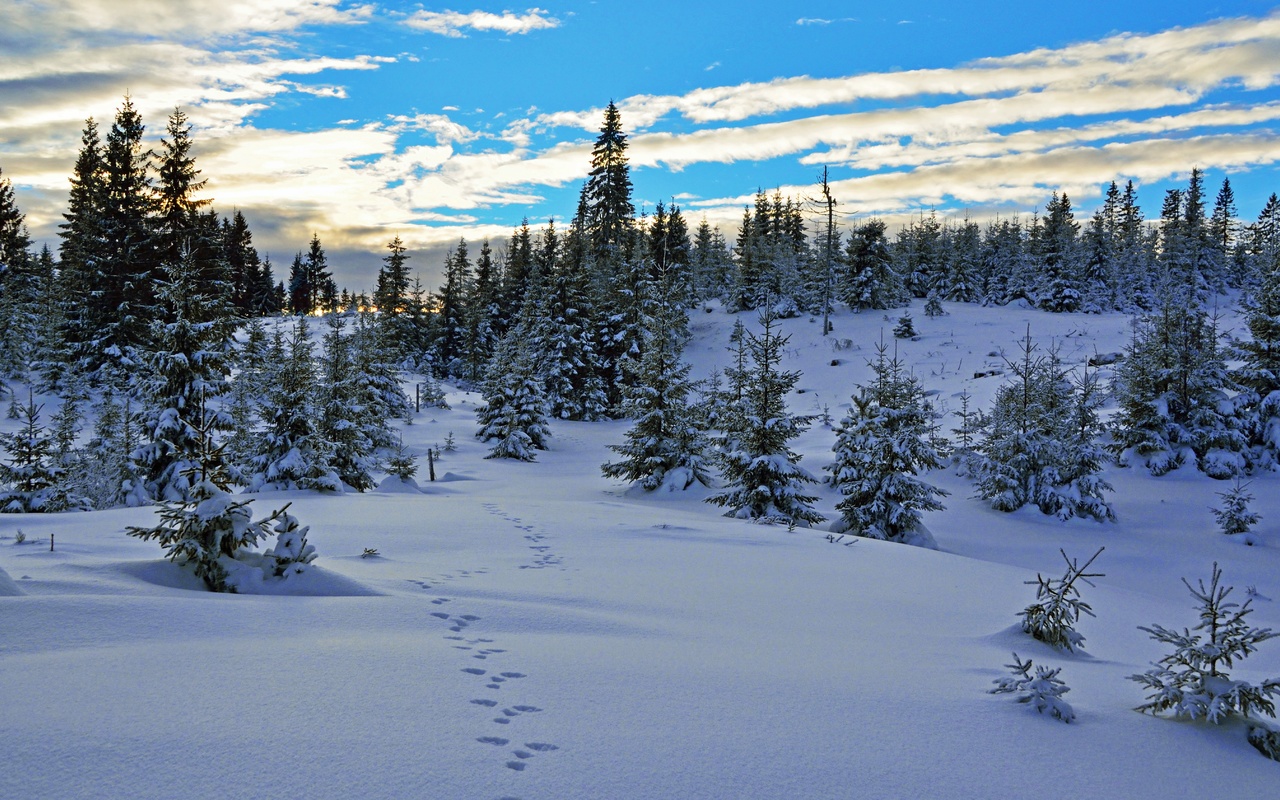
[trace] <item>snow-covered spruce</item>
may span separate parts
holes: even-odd
[[[0,447],[8,454],[8,463],[0,462],[0,486],[9,485],[8,490],[0,488],[0,513],[54,512],[66,509],[69,504],[66,490],[63,484],[64,470],[53,458],[54,438],[38,423],[43,405],[38,405],[29,393],[27,404],[20,406],[20,427],[16,432],[0,434]]]
[[[278,327],[271,345],[269,359],[275,368],[269,376],[269,387],[260,412],[264,427],[255,440],[255,454],[250,461],[247,490],[252,492],[293,489],[314,489],[324,491],[341,491],[343,483],[331,465],[333,445],[322,436],[318,427],[314,395],[317,378],[305,316],[299,316],[286,341]]]
[[[932,547],[936,544],[922,524],[922,512],[944,510],[939,499],[948,493],[918,478],[920,472],[943,467],[945,456],[938,439],[937,415],[926,401],[921,384],[896,355],[889,359],[885,342],[877,343],[877,358],[871,362],[874,377],[870,384],[859,386],[848,415],[841,422],[834,447],[836,461],[827,467],[831,483],[845,498],[835,507],[843,514],[832,529],[837,532],[850,532],[860,536]]]
[[[1015,651],[1013,655],[1014,663],[1005,665],[1014,676],[993,680],[996,685],[989,693],[996,694],[1010,693],[1016,695],[1016,702],[1028,704],[1039,713],[1049,715],[1065,723],[1071,723],[1075,718],[1074,709],[1061,697],[1071,690],[1059,677],[1060,668],[1035,667],[1035,675],[1031,673],[1033,665],[1032,660],[1021,661]]]
[[[635,421],[622,445],[609,445],[610,449],[622,456],[621,460],[602,464],[603,476],[635,482],[648,491],[664,487],[678,492],[696,483],[708,485],[707,441],[699,416],[688,401],[694,385],[689,379],[690,366],[681,360],[683,337],[678,332],[688,324],[684,312],[664,300],[646,320],[643,355],[624,394],[623,413]]]
[[[1174,651],[1154,664],[1155,668],[1130,677],[1149,691],[1147,699],[1137,710],[1154,714],[1171,711],[1175,717],[1202,718],[1217,724],[1236,715],[1247,717],[1254,712],[1276,717],[1273,697],[1280,695],[1280,678],[1267,679],[1256,685],[1231,679],[1227,669],[1254,652],[1259,644],[1280,635],[1268,629],[1251,627],[1244,621],[1250,610],[1251,600],[1238,604],[1226,600],[1233,588],[1220,586],[1222,571],[1215,561],[1208,587],[1201,579],[1195,588],[1183,577],[1183,582],[1199,604],[1199,625],[1181,632],[1156,625],[1139,628],[1159,642],[1173,646]]]
[[[158,512],[160,523],[152,527],[129,526],[126,533],[142,539],[158,541],[170,560],[188,566],[212,592],[233,592],[252,588],[266,578],[296,574],[315,557],[315,551],[306,541],[306,528],[299,529],[296,519],[286,514],[288,504],[265,518],[254,520],[249,507],[252,500],[236,500],[229,492],[229,473],[222,462],[220,449],[213,444],[210,425],[207,421],[200,431],[200,445],[187,476],[190,488],[183,502],[162,504]],[[266,554],[258,554],[252,550],[269,535],[273,522],[280,538],[275,547]],[[272,576],[265,575],[263,569],[270,569]]]
[[[1084,637],[1074,629],[1082,615],[1094,616],[1090,605],[1082,600],[1077,581],[1082,581],[1091,585],[1089,578],[1102,577],[1103,573],[1085,572],[1105,548],[1100,548],[1083,566],[1060,550],[1068,568],[1061,579],[1047,579],[1038,573],[1036,580],[1025,583],[1038,585],[1036,601],[1021,612],[1023,631],[1038,640],[1068,652],[1083,648]]]
[[[499,345],[489,369],[483,391],[486,404],[476,410],[480,428],[476,436],[483,441],[497,441],[486,458],[510,458],[525,461],[535,461],[535,450],[545,450],[548,431],[542,385],[534,369],[533,359],[522,340],[523,332],[518,329],[507,335]]]
[[[990,501],[995,510],[1014,511],[1029,503],[1064,520],[1079,516],[1105,521],[1114,520],[1114,512],[1103,496],[1113,488],[1098,475],[1103,466],[1103,451],[1095,441],[1100,429],[1097,413],[1101,398],[1095,375],[1084,370],[1074,381],[1062,365],[1055,347],[1040,355],[1028,332],[1020,344],[1021,358],[1005,360],[1013,380],[998,389],[984,437],[971,462],[971,474],[981,497]]]
[[[1246,491],[1248,484],[1241,484],[1238,477],[1233,488],[1225,492],[1216,493],[1223,499],[1221,508],[1212,508],[1214,517],[1224,535],[1246,534],[1261,518],[1259,514],[1250,510],[1249,506],[1254,497]]]
[[[721,417],[720,461],[725,488],[706,501],[727,508],[726,516],[796,525],[816,524],[826,519],[810,507],[816,497],[804,493],[804,483],[818,483],[817,478],[798,465],[799,456],[789,449],[787,442],[801,433],[809,425],[810,417],[792,414],[786,409],[785,397],[799,379],[799,372],[780,370],[781,352],[790,337],[778,335],[774,327],[777,318],[767,309],[759,315],[763,330],[759,336],[745,330],[745,347],[753,367],[742,372],[731,371],[728,404]]]

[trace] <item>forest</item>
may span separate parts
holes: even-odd
[[[1124,312],[1133,315],[1133,335],[1109,385],[1062,364],[1051,347],[1026,339],[1008,366],[1012,381],[990,409],[965,409],[955,442],[946,439],[917,379],[880,347],[875,379],[843,426],[843,458],[856,460],[868,422],[889,411],[905,415],[875,434],[916,442],[895,475],[964,457],[982,495],[1007,511],[1033,502],[1047,513],[1107,518],[1106,484],[1095,476],[1105,458],[1145,466],[1158,475],[1185,464],[1220,479],[1275,468],[1280,422],[1280,200],[1273,194],[1254,222],[1243,224],[1226,177],[1210,207],[1203,172],[1192,167],[1186,189],[1169,190],[1157,218],[1145,219],[1132,184],[1107,186],[1104,204],[1082,225],[1064,193],[1024,218],[944,220],[925,212],[892,235],[878,218],[840,230],[824,175],[812,201],[759,190],[731,241],[704,220],[693,231],[674,202],[637,216],[621,115],[612,103],[605,113],[576,209],[569,221],[532,230],[527,218],[504,243],[459,241],[445,259],[443,285],[429,292],[410,276],[405,244],[393,238],[370,291],[337,290],[318,235],[293,260],[287,281],[275,282],[270,261],[259,257],[245,216],[220,217],[203,191],[191,124],[176,108],[153,150],[142,119],[127,96],[103,140],[92,118],[84,128],[56,258],[47,246],[35,254],[9,182],[0,183],[0,362],[10,415],[24,427],[4,437],[3,511],[50,511],[190,501],[198,470],[213,470],[219,486],[364,491],[397,447],[391,424],[409,408],[399,376],[421,374],[429,402],[441,402],[436,380],[484,391],[478,436],[497,442],[492,455],[532,460],[548,420],[634,419],[636,427],[604,473],[656,488],[668,479],[706,483],[717,470],[726,486],[773,486],[768,497],[730,490],[714,499],[734,514],[806,524],[818,521],[800,488],[814,477],[788,464],[786,441],[809,420],[788,413],[782,399],[798,377],[779,369],[774,320],[801,315],[828,317],[837,305],[856,312],[899,308],[922,299],[926,316],[942,314],[940,300],[998,306],[1016,303],[1056,313]],[[712,301],[731,311],[754,312],[767,324],[761,336],[735,331],[726,367],[696,382],[680,359],[691,314]],[[910,537],[916,510],[893,523],[865,519],[877,492],[864,486],[848,498],[844,524],[891,538]],[[1227,338],[1216,325],[1216,308],[1229,291],[1242,300],[1249,336]],[[910,508],[928,508],[937,498],[926,485],[896,488]],[[19,389],[23,386],[61,399],[50,415]],[[828,480],[853,483],[868,467],[844,463]],[[762,454],[778,455],[768,476],[750,475]],[[1119,409],[1105,426],[1097,410],[1108,396]],[[283,315],[294,321],[267,329],[263,320]],[[894,334],[913,334],[907,313]],[[309,331],[324,326],[318,352]]]

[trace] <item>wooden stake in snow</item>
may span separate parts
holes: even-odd
[[[428,448],[427,457],[428,455],[429,478],[433,483],[436,479],[434,465],[434,457],[432,449]]]

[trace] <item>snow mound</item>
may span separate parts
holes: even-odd
[[[436,480],[439,482],[471,481],[476,480],[476,478],[451,472],[446,472]]]
[[[0,568],[0,596],[20,596],[25,594],[17,585],[3,568]]]
[[[383,479],[377,486],[377,491],[384,493],[419,493],[422,491],[417,482],[412,478],[400,478],[394,475],[390,475]]]
[[[356,596],[378,596],[380,593],[350,578],[311,564],[302,572],[288,575],[286,579],[266,578],[261,568],[247,564],[241,564],[232,581],[237,593],[259,595],[347,597]],[[165,560],[121,565],[121,569],[142,581],[167,588],[191,591],[208,592],[204,583],[184,567]],[[0,581],[0,594],[3,594],[3,581]]]

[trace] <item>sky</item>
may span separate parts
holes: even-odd
[[[809,199],[825,166],[846,224],[875,215],[897,224],[931,208],[944,216],[985,218],[1033,211],[1055,191],[1067,193],[1082,220],[1092,213],[1109,181],[1134,180],[1148,218],[1157,216],[1165,190],[1183,185],[1192,166],[1204,169],[1212,193],[1229,176],[1242,219],[1251,220],[1280,185],[1280,8],[1271,3],[1093,2],[1046,4],[920,2],[573,2],[535,7],[330,0],[9,0],[0,5],[0,162],[36,241],[53,245],[85,119],[92,116],[105,131],[128,93],[157,142],[170,111],[180,106],[194,124],[195,156],[217,211],[243,210],[259,247],[283,278],[293,255],[318,234],[340,285],[356,290],[371,288],[387,242],[399,235],[429,289],[436,283],[445,251],[459,240],[503,242],[525,217],[536,227],[572,215],[606,103],[617,102],[627,134],[637,208],[676,203],[694,226],[705,216],[730,239],[757,189]]]

